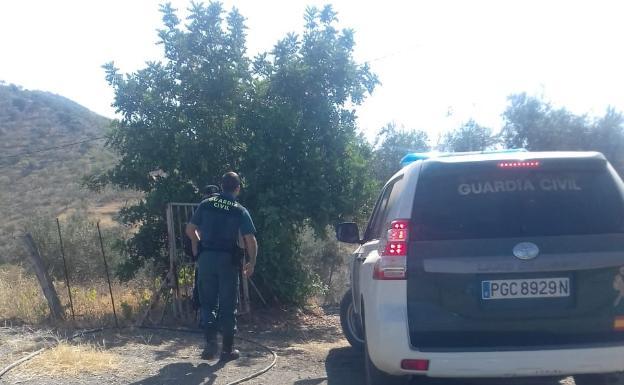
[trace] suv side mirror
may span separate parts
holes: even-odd
[[[359,235],[359,229],[356,223],[350,222],[340,223],[340,224],[336,225],[336,236],[337,240],[347,243],[362,243]]]

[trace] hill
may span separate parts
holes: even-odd
[[[64,97],[47,92],[26,90],[14,85],[0,85],[0,261],[10,259],[15,252],[14,236],[26,226],[44,218],[49,219],[80,208],[100,209],[113,206],[127,195],[109,191],[98,194],[85,190],[81,185],[81,179],[85,174],[113,165],[115,156],[103,147],[103,140],[99,140],[105,133],[110,124],[109,120]]]

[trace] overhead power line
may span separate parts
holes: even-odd
[[[37,150],[20,152],[15,154],[7,155],[0,157],[0,160],[5,159],[16,158],[45,152],[52,151],[69,147],[85,143],[90,142],[106,139],[106,136],[91,138],[69,143],[66,143],[61,145],[39,149]]]

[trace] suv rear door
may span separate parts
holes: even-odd
[[[602,156],[534,159],[523,162],[485,160],[461,163],[428,160],[423,165],[414,200],[411,240],[408,249],[408,318],[412,345],[423,350],[524,349],[624,342],[624,334],[616,327],[624,312],[624,205],[621,181]]]
[[[378,199],[366,229],[363,238],[364,243],[357,251],[353,261],[352,272],[352,282],[354,301],[357,313],[360,314],[361,296],[360,271],[362,264],[372,253],[378,250],[380,238],[384,229],[384,222],[386,218],[390,201],[392,196],[396,195],[395,185],[402,179],[401,175],[388,182],[383,189]]]

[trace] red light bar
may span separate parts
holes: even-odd
[[[498,165],[499,168],[509,169],[512,168],[536,168],[540,167],[540,162],[538,161],[513,161],[508,162],[500,162]]]
[[[405,359],[401,361],[401,368],[406,370],[423,371],[428,371],[429,367],[429,360],[423,359]]]

